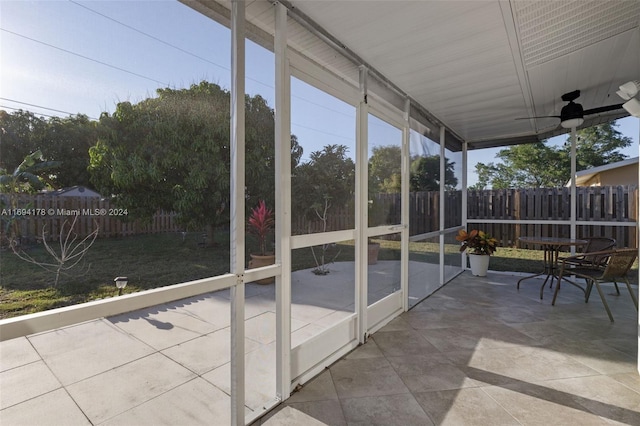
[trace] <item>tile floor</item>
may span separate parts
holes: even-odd
[[[515,287],[516,276],[494,273],[483,279],[465,273],[405,314],[392,321],[368,341],[293,394],[291,398],[254,424],[259,425],[361,425],[498,424],[537,425],[640,424],[640,379],[637,372],[637,313],[624,288],[620,297],[607,294],[616,322],[610,323],[597,296],[585,305],[577,289],[564,285],[557,306],[551,307],[549,291],[542,302],[538,297],[540,280],[526,281],[518,292]],[[0,343],[0,424],[5,425],[224,425],[229,424],[229,318],[228,295],[220,292],[7,341]],[[274,344],[273,286],[248,285],[246,316],[247,376],[257,379],[247,389],[247,413],[257,409],[275,393]],[[300,341],[351,311],[325,299],[322,306],[292,306],[292,339]]]
[[[369,341],[327,369],[292,395],[289,399],[255,423],[271,426],[288,425],[564,425],[602,425],[619,424],[640,425],[640,379],[637,369],[637,313],[626,290],[616,297],[611,286],[605,291],[616,321],[611,324],[596,293],[586,305],[578,290],[568,285],[563,286],[556,307],[550,305],[552,294],[547,288],[544,301],[539,299],[539,279],[525,281],[518,292],[515,285],[517,277],[494,273],[485,278],[477,278],[465,273],[408,312],[397,318],[371,337]]]

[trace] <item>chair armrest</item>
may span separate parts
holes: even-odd
[[[583,253],[579,255],[566,257],[567,258],[558,259],[559,263],[562,263],[562,270],[567,266],[576,266],[594,269],[600,269],[605,266],[610,256],[615,253],[615,250],[606,250],[587,253]]]

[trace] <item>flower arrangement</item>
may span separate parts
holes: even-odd
[[[257,236],[260,250],[260,255],[266,255],[266,240],[269,233],[272,229],[275,223],[274,220],[274,215],[272,210],[267,208],[264,200],[260,200],[258,204],[251,212],[251,214],[248,220],[249,227],[249,231]]]
[[[482,231],[477,230],[473,230],[467,233],[465,230],[460,230],[455,240],[462,242],[460,249],[460,251],[468,250],[468,253],[483,255],[492,255],[497,249],[498,240],[494,238]]]

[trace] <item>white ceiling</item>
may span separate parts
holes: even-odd
[[[564,132],[557,118],[521,120],[515,118],[560,114],[562,94],[578,89],[582,94],[577,101],[586,109],[623,102],[615,93],[620,84],[640,78],[640,0],[523,1],[519,0],[431,1],[291,0],[281,2],[289,8],[290,21],[289,40],[292,49],[357,85],[357,66],[363,64],[408,96],[435,121],[443,124],[459,139],[466,140],[471,148],[512,144],[543,139]],[[246,15],[252,37],[268,47],[273,33],[273,14],[270,2],[257,0],[247,3]],[[229,0],[182,0],[188,4],[226,25]],[[584,127],[627,115],[625,110],[585,117]]]

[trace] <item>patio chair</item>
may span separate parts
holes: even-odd
[[[608,257],[600,256],[594,253],[615,249],[616,240],[608,237],[589,237],[583,239],[589,241],[582,252],[573,256],[558,258],[558,262],[563,262],[576,267],[587,267],[591,268],[595,266],[599,267],[603,269],[606,264]],[[618,296],[620,293],[617,283],[615,283],[615,288]]]
[[[591,237],[582,239],[589,241],[582,252],[573,256],[557,259],[560,261],[564,261],[577,266],[590,266],[602,262],[602,258],[592,255],[594,253],[614,249],[616,244],[616,240],[608,237]]]
[[[621,280],[625,282],[636,309],[638,311],[638,300],[633,291],[627,276],[638,254],[637,248],[604,251],[591,253],[585,253],[585,256],[591,256],[599,260],[598,264],[582,266],[577,267],[573,264],[563,260],[552,304],[554,306],[559,289],[561,281],[564,275],[572,275],[586,280],[586,287],[584,288],[572,281],[566,281],[580,288],[585,294],[585,303],[588,302],[592,288],[595,285],[611,322],[615,321],[614,320],[600,285],[601,282],[613,282],[617,286],[617,281]]]

